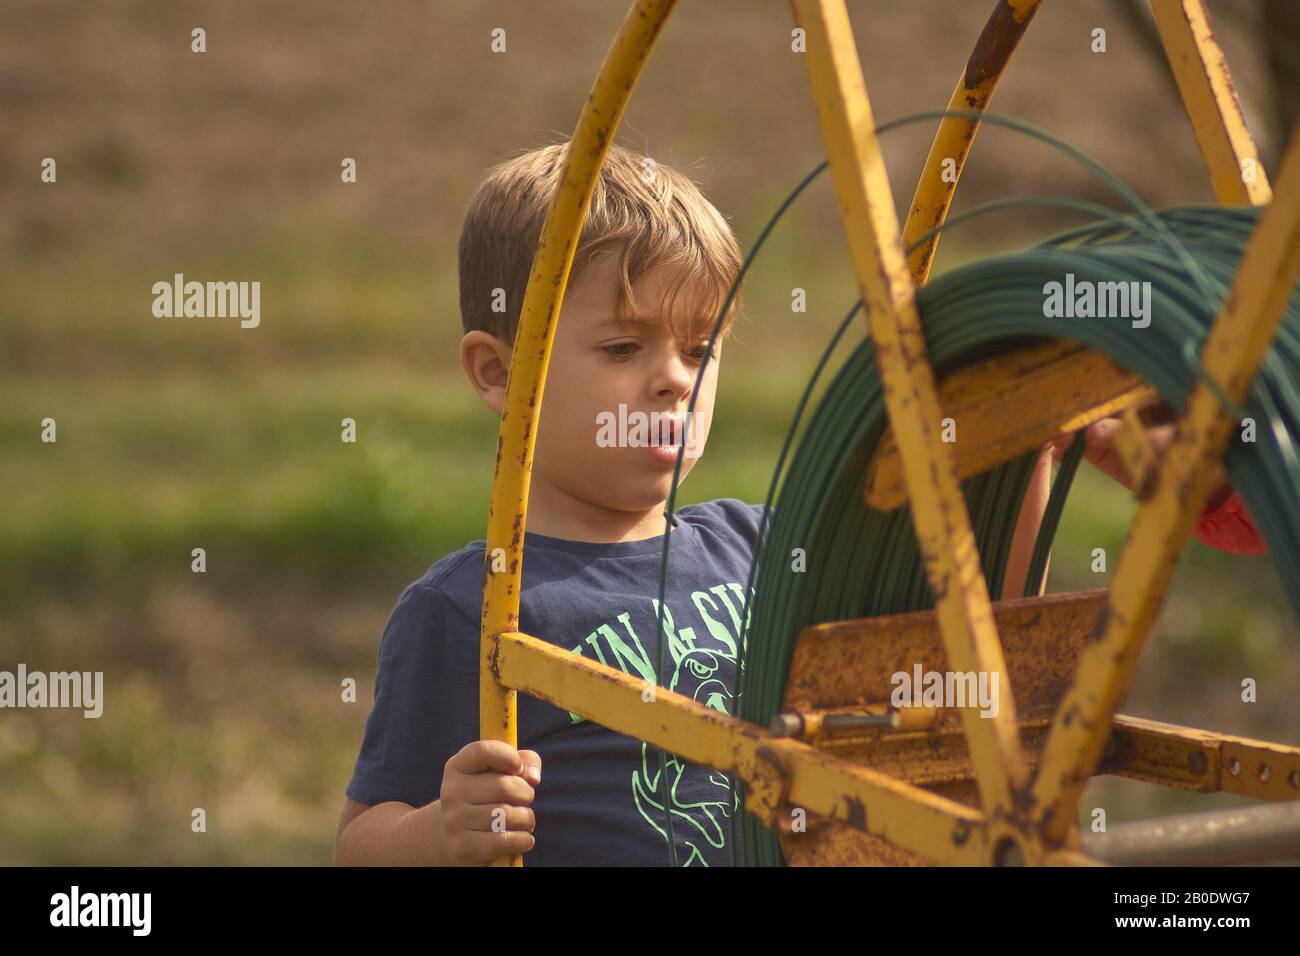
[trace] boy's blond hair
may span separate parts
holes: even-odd
[[[571,290],[597,258],[617,255],[622,288],[617,300],[617,317],[626,320],[637,314],[631,286],[652,269],[669,268],[666,297],[648,317],[668,317],[682,341],[705,342],[742,263],[741,250],[727,222],[690,179],[680,173],[621,146],[611,145],[595,187],[568,283]],[[496,165],[477,189],[469,205],[459,241],[460,306],[464,331],[483,330],[512,344],[543,222],[558,184],[568,144],[560,143],[534,149]],[[741,305],[738,289],[718,341],[728,334]],[[505,290],[505,312],[493,312],[494,289]],[[684,297],[684,310],[676,311],[679,297]]]

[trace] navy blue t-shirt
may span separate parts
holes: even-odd
[[[659,653],[655,640],[663,537],[609,544],[570,541],[526,532],[520,616],[520,630],[731,714],[745,591],[762,506],[724,499],[681,508],[671,538],[664,630],[666,679],[656,681]],[[476,541],[438,561],[402,594],[380,641],[374,703],[347,796],[368,805],[397,800],[418,808],[438,798],[445,761],[478,737],[480,621],[484,574],[484,541]],[[542,778],[534,800],[536,846],[523,857],[524,865],[668,865],[669,859],[658,749],[521,693],[518,697],[519,749],[535,750],[542,758]],[[725,774],[708,767],[686,763],[669,754],[667,769],[679,865],[726,865],[735,799]]]

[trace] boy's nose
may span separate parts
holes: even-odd
[[[659,370],[654,385],[656,397],[671,398],[684,394],[689,395],[695,381],[696,371],[678,356],[667,360]]]

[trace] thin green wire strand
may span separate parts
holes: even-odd
[[[1035,542],[1022,596],[1029,597],[1038,596],[1043,588],[1049,556],[1059,525],[1067,497],[1085,450],[1085,434],[1081,429],[1075,436],[1062,459],[1059,470],[1054,481]]]

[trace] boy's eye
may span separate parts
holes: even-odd
[[[621,358],[630,356],[638,347],[638,343],[634,342],[623,342],[603,347],[603,351],[612,356]]]
[[[716,358],[716,353],[710,349],[708,345],[704,344],[691,349],[689,354],[698,361],[702,361],[707,354],[710,358]]]

